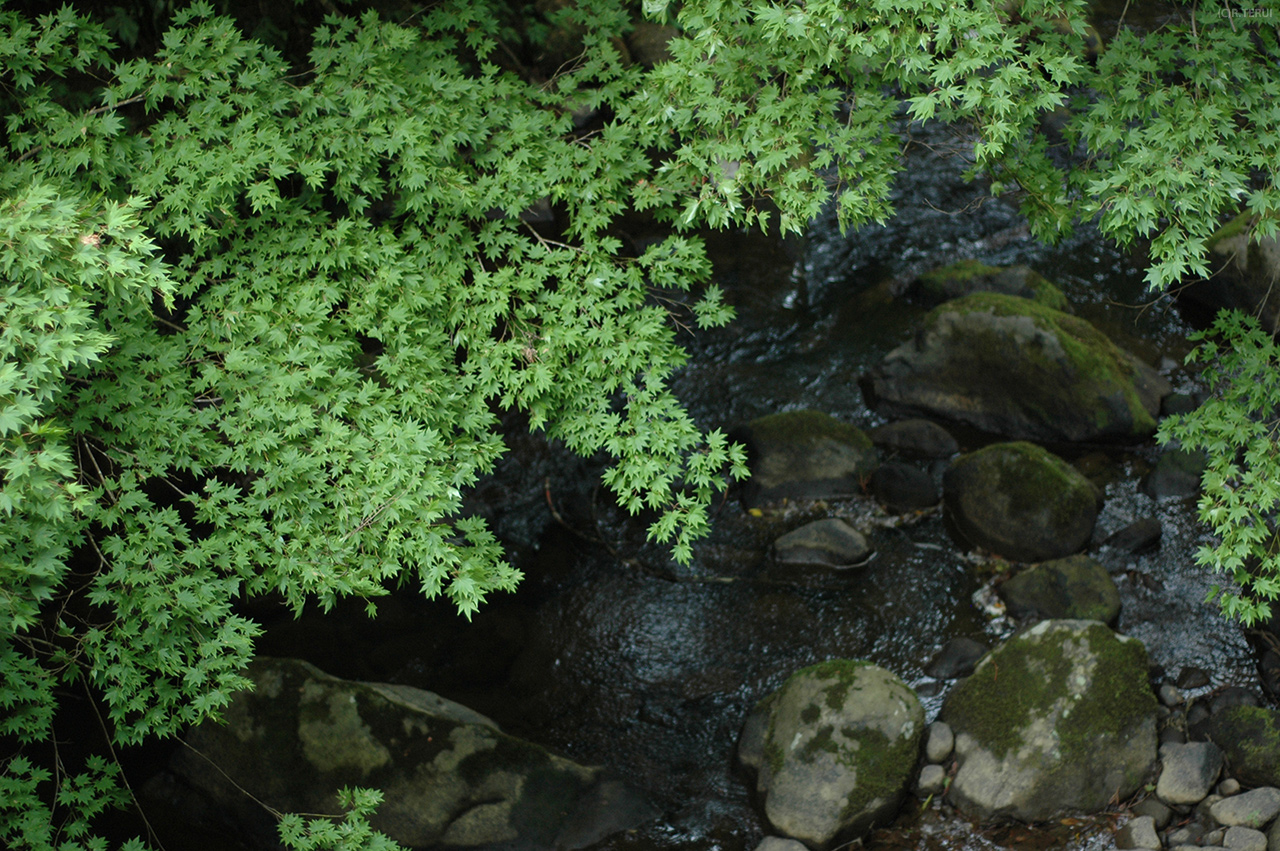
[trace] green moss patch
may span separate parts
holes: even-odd
[[[1026,747],[1021,732],[1034,722],[1052,715],[1055,702],[1074,690],[1068,680],[1078,669],[1065,651],[1066,642],[1082,642],[1099,657],[1092,672],[1093,686],[1058,717],[1055,728],[1061,762],[1070,762],[1091,753],[1104,738],[1122,735],[1156,711],[1156,701],[1146,680],[1147,653],[1140,641],[1121,641],[1103,624],[1093,623],[1068,639],[1061,630],[1027,633],[1013,639],[986,658],[972,676],[958,684],[945,703],[941,717],[959,733],[967,733],[999,760]]]

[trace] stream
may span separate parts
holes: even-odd
[[[991,645],[1013,633],[1014,623],[985,613],[973,600],[994,570],[952,542],[937,511],[895,526],[869,498],[793,509],[779,516],[752,517],[732,494],[719,505],[712,533],[685,568],[645,541],[645,522],[622,515],[598,487],[600,463],[579,459],[525,431],[519,417],[508,418],[508,454],[471,497],[469,510],[485,515],[526,577],[517,593],[496,597],[470,622],[407,591],[379,602],[377,619],[367,619],[355,605],[274,623],[258,645],[261,654],[301,656],[336,676],[401,683],[428,689],[482,711],[512,733],[623,778],[653,802],[656,817],[636,830],[598,842],[597,851],[653,849],[753,850],[766,828],[733,758],[738,732],[749,709],[798,668],[834,657],[869,659],[895,672],[920,693],[932,720],[949,686],[925,676],[924,665],[950,638],[967,635]],[[738,312],[730,328],[682,337],[692,356],[673,386],[701,427],[725,429],[772,412],[813,407],[865,429],[886,422],[865,406],[857,377],[910,335],[924,311],[892,296],[894,289],[928,268],[970,257],[994,264],[1028,263],[1064,291],[1079,314],[1165,373],[1179,391],[1195,388],[1195,377],[1182,368],[1190,325],[1168,299],[1147,303],[1140,264],[1087,228],[1056,248],[1029,239],[1014,208],[959,180],[964,160],[937,155],[948,139],[914,128],[927,144],[910,144],[895,194],[898,215],[887,224],[842,235],[831,216],[817,221],[803,241],[733,231],[706,235],[718,283]],[[1213,581],[1192,560],[1205,535],[1195,520],[1194,500],[1156,502],[1138,492],[1137,481],[1159,454],[1154,445],[1053,447],[1105,488],[1106,500],[1089,552],[1115,576],[1124,602],[1118,629],[1145,642],[1153,661],[1173,677],[1187,664],[1209,671],[1212,689],[1233,685],[1258,688],[1253,657],[1240,632],[1203,601]],[[869,836],[864,847],[896,849],[1109,848],[1108,817],[978,831],[943,808],[909,799],[898,822]],[[771,540],[805,520],[841,516],[866,532],[878,555],[850,576],[777,577],[767,557]],[[1136,557],[1100,545],[1107,536],[1139,518],[1155,516],[1164,525],[1161,548]],[[965,452],[991,438],[954,430]]]

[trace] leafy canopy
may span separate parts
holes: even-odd
[[[1118,240],[1150,239],[1153,287],[1205,272],[1205,241],[1223,215],[1247,208],[1257,237],[1276,234],[1280,107],[1275,30],[1220,15],[1242,6],[1203,1],[1160,32],[1121,31],[1095,63],[1086,58],[1083,0],[645,1],[644,14],[678,28],[666,61],[646,69],[618,50],[638,15],[618,0],[583,0],[546,15],[495,0],[444,0],[397,24],[374,13],[328,16],[289,58],[202,2],[176,14],[152,49],[122,50],[103,27],[69,7],[38,18],[0,9],[0,88],[5,124],[0,182],[0,442],[0,728],[15,748],[0,772],[0,841],[13,849],[103,848],[90,822],[122,799],[115,761],[94,756],[72,777],[45,767],[59,693],[82,688],[104,707],[111,744],[132,744],[217,715],[240,687],[258,627],[235,608],[242,598],[275,594],[295,609],[411,584],[471,614],[489,592],[512,589],[519,578],[482,520],[461,514],[463,495],[501,456],[500,412],[523,411],[531,427],[577,452],[612,458],[603,480],[626,508],[653,513],[650,534],[687,562],[714,494],[745,471],[741,449],[694,425],[666,384],[685,359],[676,330],[729,321],[695,228],[758,226],[799,232],[833,196],[846,227],[886,219],[901,146],[890,122],[899,114],[963,124],[973,136],[973,172],[1018,195],[1035,234],[1053,239],[1087,218]],[[352,789],[341,821],[282,819],[281,839],[292,848],[386,847],[367,822],[378,796]],[[669,236],[639,252],[622,240],[620,223],[642,215],[667,224]],[[526,66],[519,57],[558,42],[573,46],[553,67]],[[557,228],[535,227],[521,214],[545,199],[557,211]],[[1047,114],[1068,108],[1064,141],[1041,131]],[[116,15],[116,33],[132,42],[140,27]],[[1259,541],[1253,533],[1227,544],[1242,554]],[[1230,502],[1219,516],[1238,524],[1241,507]],[[1280,14],[1277,0],[1247,8]]]

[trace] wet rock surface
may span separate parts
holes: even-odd
[[[781,413],[755,419],[733,435],[747,446],[751,476],[744,490],[744,500],[749,507],[789,500],[806,500],[853,497],[863,492],[863,482],[878,466],[878,456],[870,440],[863,431],[821,412],[809,410]]]
[[[956,459],[944,475],[943,494],[947,517],[967,541],[1015,561],[1036,562],[1063,557],[1080,551],[1090,539],[1099,510],[1100,494],[1086,478],[1057,456],[1032,443],[1020,442],[995,444]]]
[[[1076,555],[1034,565],[1017,573],[999,586],[999,593],[1012,616],[1021,619],[1087,619],[1114,625],[1118,618],[1121,606],[1119,591],[1104,566],[1086,555]]]
[[[1154,432],[1161,399],[1171,388],[1156,370],[1118,347],[1086,321],[1015,296],[979,293],[949,302],[931,311],[916,339],[890,352],[867,376],[867,389],[876,406],[886,412],[937,416],[1010,438],[1058,441],[1142,440]]]

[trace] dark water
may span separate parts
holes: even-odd
[[[749,708],[800,667],[837,656],[873,659],[919,689],[932,718],[946,689],[923,674],[923,665],[948,640],[962,634],[992,643],[1011,633],[1012,623],[986,614],[974,600],[998,568],[970,558],[950,541],[937,513],[897,526],[864,499],[816,506],[778,516],[750,517],[731,496],[720,506],[713,533],[683,569],[644,541],[645,521],[625,517],[597,490],[599,467],[522,434],[513,418],[509,456],[472,499],[473,509],[488,515],[527,577],[518,593],[495,600],[468,625],[443,607],[400,594],[382,603],[377,620],[341,615],[280,624],[261,644],[261,652],[300,655],[339,675],[400,682],[436,691],[490,715],[506,729],[586,763],[604,765],[648,796],[663,814],[636,832],[606,840],[601,849],[751,849],[765,829],[732,759],[738,731]],[[1181,369],[1189,327],[1166,300],[1146,305],[1139,263],[1086,232],[1053,249],[1027,239],[1014,209],[959,181],[964,158],[935,155],[949,140],[917,131],[931,144],[913,146],[896,194],[900,213],[890,224],[842,236],[831,220],[818,221],[806,239],[785,241],[736,231],[708,236],[717,278],[739,315],[731,328],[686,339],[693,358],[673,384],[701,426],[725,428],[780,409],[815,408],[865,428],[884,422],[864,405],[857,377],[912,332],[923,311],[891,296],[895,287],[926,268],[969,256],[995,264],[1028,263],[1062,288],[1080,313],[1147,361],[1164,364],[1175,385],[1195,384]],[[1255,685],[1252,660],[1239,632],[1202,601],[1211,582],[1191,561],[1202,538],[1191,502],[1156,503],[1137,492],[1137,481],[1158,455],[1152,445],[1121,450],[1080,447],[1066,453],[1105,486],[1107,498],[1091,551],[1117,578],[1125,602],[1120,629],[1145,641],[1154,661],[1174,674],[1184,664],[1211,671],[1214,685]],[[949,849],[1106,847],[1109,833],[1106,817],[1037,828],[1011,827],[978,832],[955,817],[909,804],[897,826],[872,834],[867,848]],[[843,516],[867,533],[878,557],[852,576],[779,576],[768,563],[769,542],[809,518]],[[1142,558],[1116,554],[1097,542],[1142,516],[1159,516],[1165,529],[1162,548]]]

